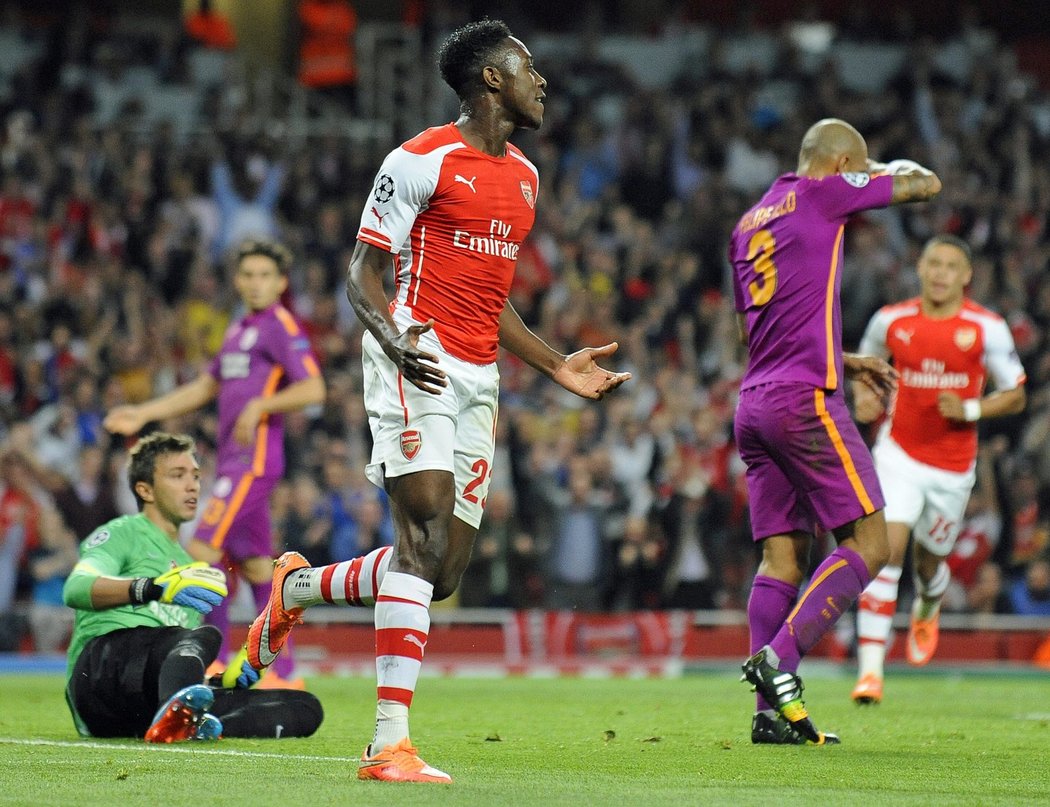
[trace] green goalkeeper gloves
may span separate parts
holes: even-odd
[[[222,571],[202,561],[198,561],[174,568],[155,578],[138,578],[132,581],[129,588],[129,594],[132,604],[139,605],[152,601],[175,604],[192,608],[203,614],[208,614],[228,593],[225,575]]]

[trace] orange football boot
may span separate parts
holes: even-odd
[[[851,694],[852,700],[859,705],[876,704],[881,703],[883,696],[883,679],[872,672],[861,677],[857,683]]]
[[[407,737],[396,744],[386,746],[377,755],[369,756],[370,746],[364,752],[359,765],[358,778],[362,780],[433,783],[451,783],[452,779],[449,775],[426,764],[419,756],[416,748],[412,745]]]
[[[284,605],[283,588],[285,580],[290,573],[299,569],[309,567],[309,563],[304,556],[297,552],[285,552],[275,562],[270,596],[266,606],[250,625],[245,645],[249,664],[254,668],[261,671],[272,664],[283,647],[289,633],[294,626],[302,622],[301,615],[305,609],[301,607],[286,609]]]

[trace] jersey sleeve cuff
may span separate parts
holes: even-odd
[[[357,239],[362,242],[393,254],[397,251],[392,247],[390,240],[383,235],[374,231],[366,229],[361,229],[357,235]]]

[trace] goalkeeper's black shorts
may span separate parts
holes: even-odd
[[[143,737],[160,705],[159,683],[162,665],[173,653],[184,654],[188,650],[195,651],[205,669],[216,658],[221,642],[221,634],[211,625],[191,630],[179,627],[140,627],[117,630],[88,641],[75,663],[66,694],[79,729],[94,737]],[[317,698],[310,693],[292,690],[271,690],[215,689],[215,701],[211,710],[223,723],[223,737],[299,737],[312,735],[323,721],[323,710]],[[200,677],[173,685],[176,689],[203,682]]]
[[[96,637],[87,643],[74,665],[72,675],[67,686],[67,699],[91,736],[100,737],[118,737],[143,736],[160,705],[158,685],[163,664],[178,645],[190,642],[198,651],[206,667],[216,658],[222,635],[211,625],[194,630],[180,627],[140,627],[121,629]],[[187,686],[201,681],[186,681]]]

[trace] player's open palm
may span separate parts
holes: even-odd
[[[129,405],[122,405],[114,408],[107,414],[102,423],[104,429],[108,432],[127,436],[137,434],[145,423],[137,406]]]
[[[430,319],[424,324],[411,326],[401,333],[384,348],[387,355],[398,367],[404,377],[418,388],[428,393],[438,395],[447,384],[446,373],[437,366],[439,360],[436,355],[420,350],[418,346],[419,337],[434,327],[434,320]]]
[[[566,357],[562,365],[552,376],[554,381],[568,390],[582,397],[599,400],[607,393],[631,378],[631,373],[618,373],[606,370],[600,367],[595,360],[611,356],[618,349],[618,344],[614,342],[599,348],[585,348]]]

